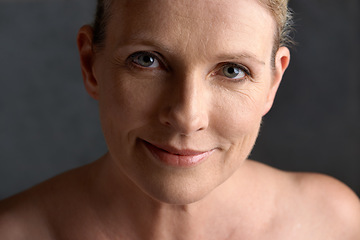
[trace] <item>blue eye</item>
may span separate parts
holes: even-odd
[[[246,77],[248,73],[239,66],[232,64],[230,65],[225,65],[227,66],[223,67],[222,72],[225,77],[233,79],[242,79]]]
[[[138,52],[140,53],[135,53],[135,54],[131,56],[132,60],[135,64],[142,66],[140,67],[151,68],[156,68],[160,66],[158,59],[152,54],[148,52]]]

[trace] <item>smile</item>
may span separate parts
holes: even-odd
[[[188,149],[181,150],[168,146],[156,146],[148,142],[143,141],[144,145],[149,151],[155,159],[166,165],[176,167],[190,167],[199,164],[208,158],[216,149],[213,149],[208,151],[204,151],[186,150]]]

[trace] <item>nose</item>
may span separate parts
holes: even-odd
[[[200,78],[193,75],[191,76],[186,76],[173,81],[170,85],[166,100],[160,114],[160,122],[164,125],[173,129],[177,133],[184,136],[189,136],[194,133],[205,130],[208,126],[209,122],[209,116],[208,112],[209,104],[209,95],[203,80]]]

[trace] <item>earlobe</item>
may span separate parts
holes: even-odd
[[[280,47],[277,52],[275,58],[275,68],[273,71],[273,75],[271,84],[269,92],[267,98],[263,114],[263,117],[270,110],[273,104],[275,97],[277,91],[281,81],[284,73],[288,66],[290,62],[290,52],[288,48],[286,47]]]
[[[93,71],[94,55],[92,43],[93,31],[92,27],[88,25],[84,25],[86,26],[81,27],[78,33],[77,38],[77,43],[80,56],[81,67],[84,84],[87,91],[89,95],[95,99],[98,99],[98,82],[95,76]]]

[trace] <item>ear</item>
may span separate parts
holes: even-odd
[[[288,66],[290,62],[290,52],[288,48],[286,47],[280,47],[277,52],[275,56],[275,69],[273,70],[273,74],[269,92],[267,97],[266,102],[264,109],[263,116],[270,110],[273,104],[275,97],[277,91],[281,81],[284,73]]]
[[[97,100],[98,98],[98,82],[95,76],[93,71],[94,67],[94,54],[92,41],[93,37],[93,30],[91,26],[87,25],[81,27],[78,33],[77,38],[77,43],[80,56],[81,67],[84,84],[87,91],[90,96]]]

